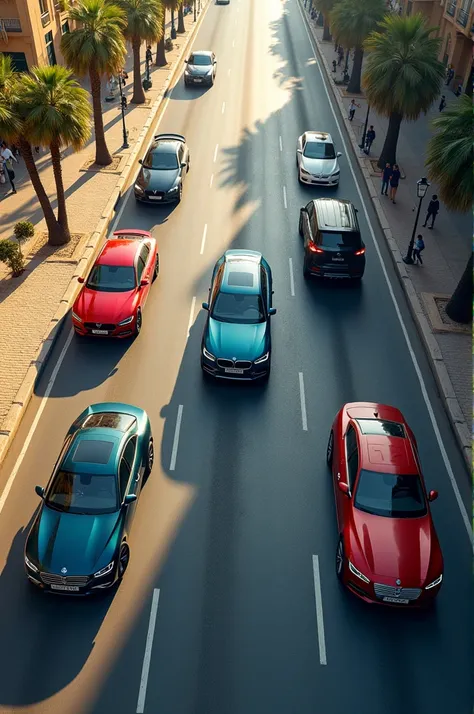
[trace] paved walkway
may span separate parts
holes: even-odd
[[[437,190],[436,184],[432,184],[423,205],[418,228],[424,239],[426,248],[423,254],[423,266],[406,266],[407,272],[415,287],[434,333],[460,406],[468,425],[472,422],[472,405],[471,332],[438,332],[431,320],[436,318],[433,295],[451,295],[460,279],[472,250],[472,218],[470,214],[465,215],[448,211],[442,204],[433,230],[422,228],[429,199]],[[432,132],[430,121],[439,114],[437,100],[426,115],[422,115],[416,122],[403,122],[398,143],[397,160],[406,177],[400,182],[395,205],[391,203],[388,197],[380,196],[380,201],[399,249],[404,256],[412,233],[418,202],[416,195],[416,181],[427,174],[425,163],[426,147]],[[371,150],[371,158],[375,162],[365,161],[375,185],[379,182],[376,170],[376,161],[383,146],[388,120],[371,110],[368,124],[374,126],[376,138]],[[348,108],[352,96],[360,106],[356,111],[352,127],[361,141],[367,109],[367,103],[363,95],[348,95],[341,86],[340,91],[344,104]],[[330,68],[337,55],[334,49],[334,42],[322,42],[322,29],[313,22],[313,30],[320,48]],[[441,93],[446,95],[448,105],[458,100],[446,86]],[[446,301],[438,298],[437,303],[441,308],[443,319],[449,322],[442,309]],[[342,65],[333,76],[340,80]],[[450,329],[452,323],[441,328]]]
[[[192,13],[185,17],[186,33],[177,36],[173,50],[167,53],[168,65],[163,68],[151,67],[152,88],[146,93],[147,103],[141,106],[129,105],[126,114],[126,124],[129,131],[130,149],[122,150],[123,137],[119,100],[109,103],[105,102],[103,93],[103,114],[108,148],[115,157],[122,157],[114,171],[89,172],[83,170],[84,164],[95,156],[93,139],[78,154],[66,149],[62,165],[70,229],[77,237],[70,246],[54,250],[44,247],[37,252],[38,242],[44,243],[41,233],[47,231],[43,215],[22,160],[15,166],[17,194],[10,194],[9,184],[0,184],[0,239],[12,237],[14,224],[20,220],[29,220],[35,225],[36,235],[24,248],[24,254],[33,256],[22,276],[16,279],[10,278],[4,264],[0,263],[0,402],[0,429],[31,362],[34,358],[77,265],[84,242],[77,243],[80,235],[87,237],[94,232],[115,187],[119,176],[149,115],[150,108],[159,96],[171,69],[194,25]],[[40,176],[55,209],[56,205],[55,187],[49,151],[42,149],[37,159]],[[130,75],[123,93],[130,101],[132,92],[132,61],[130,53],[125,67]],[[143,68],[145,51],[144,46],[142,50]]]

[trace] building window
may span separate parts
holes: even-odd
[[[48,12],[48,9],[47,0],[39,0],[39,3],[41,15],[42,15]]]
[[[62,35],[66,34],[70,32],[68,20],[61,25],[61,33]]]
[[[50,30],[50,32],[46,33],[45,38],[46,48],[48,57],[49,65],[56,65],[56,59],[53,41],[53,34]]]
[[[456,0],[451,0],[451,1],[447,3],[446,12],[449,16],[454,16],[456,11],[456,4],[457,4]]]
[[[18,52],[2,52],[1,54],[8,56],[11,58],[12,63],[14,71],[19,72],[28,72],[28,67],[25,54]]]

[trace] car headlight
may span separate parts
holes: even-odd
[[[111,562],[106,566],[95,573],[93,577],[95,578],[104,576],[108,574],[113,570],[115,563],[114,559],[112,562]]]
[[[204,346],[202,351],[204,356],[211,361],[215,362],[216,361],[216,357],[211,353],[210,353]]]
[[[189,70],[187,69],[186,68],[184,72],[185,76],[189,76],[191,74]]]
[[[441,584],[441,583],[443,579],[443,574],[440,574],[438,578],[437,578],[428,585],[426,586],[425,587],[426,590],[433,588]]]
[[[348,561],[349,569],[353,574],[364,582],[366,583],[370,583],[370,579],[368,578],[355,567],[351,562],[352,561]]]
[[[261,364],[269,359],[269,352],[267,352],[257,359],[254,362],[255,365]]]
[[[137,191],[139,193],[144,193],[144,188],[137,183],[134,186],[135,191]]]
[[[212,74],[213,70],[212,66],[208,71],[207,73],[209,77]]]
[[[177,192],[179,188],[179,185],[177,185],[168,190],[168,192],[169,194]]]
[[[27,556],[25,554],[24,558],[26,566],[30,569],[35,572],[39,572],[39,568],[31,562]]]
[[[134,315],[133,315],[129,317],[128,317],[117,324],[120,326],[123,326],[131,323],[134,319]]]
[[[332,174],[333,177],[341,175],[340,174],[340,170],[336,170],[338,171],[334,171]]]
[[[301,173],[308,176],[312,175],[309,173],[311,172],[306,171],[305,169],[301,169]]]
[[[73,310],[72,315],[72,317],[79,322],[83,323],[83,321]]]

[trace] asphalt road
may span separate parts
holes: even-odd
[[[296,0],[232,0],[229,6],[210,6],[193,47],[215,50],[218,60],[217,84],[211,89],[185,90],[179,79],[158,129],[186,134],[193,156],[182,205],[174,209],[138,207],[129,196],[117,227],[152,229],[161,249],[161,273],[150,294],[139,339],[132,343],[70,342],[47,401],[42,403],[55,361],[47,368],[0,476],[1,494],[35,420],[37,425],[0,515],[0,627],[1,638],[0,711],[59,714],[129,714],[144,710],[148,714],[381,714],[472,714],[472,550],[412,359],[418,363],[448,459],[469,512],[469,480],[357,169],[354,178]],[[399,406],[416,432],[428,487],[441,492],[432,508],[445,558],[445,581],[435,610],[425,615],[367,607],[339,588],[333,568],[337,536],[332,488],[325,464],[325,449],[331,421],[342,402],[375,399]],[[106,400],[130,401],[149,411],[159,455],[139,503],[131,541],[131,561],[125,580],[115,596],[86,600],[46,597],[28,587],[23,573],[22,548],[38,502],[33,485],[46,483],[70,422],[90,403]],[[255,249],[263,252],[274,271],[273,371],[267,387],[203,383],[198,355],[204,317],[198,306],[206,298],[212,266],[227,247]],[[296,137],[307,128],[329,130],[342,153],[339,197],[351,199],[357,206],[367,248],[367,269],[361,288],[305,283],[302,274],[302,248],[297,229],[299,207],[326,190],[300,188],[295,175]],[[361,205],[365,203],[389,282],[385,276]],[[413,350],[411,356],[390,292],[390,284]],[[66,328],[54,351],[58,359],[69,339]],[[319,582],[322,608],[317,616],[315,588]]]

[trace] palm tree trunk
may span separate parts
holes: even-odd
[[[329,19],[326,19],[326,17],[324,17],[324,27],[322,41],[325,41],[332,42],[332,38],[330,30]]]
[[[89,73],[93,108],[94,129],[96,149],[95,163],[100,166],[106,166],[112,163],[112,159],[106,143],[103,120],[101,102],[101,83],[100,76],[95,67],[91,66]]]
[[[62,171],[60,149],[58,142],[52,142],[50,145],[52,164],[55,181],[58,206],[58,222],[63,230],[65,239],[62,243],[66,243],[70,241],[70,235],[67,216],[66,203],[63,180]]]
[[[347,89],[347,93],[352,93],[359,94],[361,91],[360,82],[361,84],[361,75],[363,56],[363,49],[360,47],[355,47],[354,61],[350,79]]]
[[[184,22],[184,11],[183,4],[181,4],[178,9],[178,23],[177,32],[180,33],[184,33],[186,30]]]
[[[396,162],[396,152],[400,128],[403,116],[395,112],[390,115],[388,127],[382,151],[377,164],[380,169],[383,169],[388,162],[392,167]]]
[[[48,243],[51,245],[61,245],[68,241],[64,239],[64,232],[57,220],[50,202],[40,178],[33,156],[31,145],[26,141],[20,137],[19,142],[21,153],[23,158],[32,184],[43,212],[48,230]]]
[[[158,41],[156,51],[156,56],[155,65],[161,67],[166,66],[167,62],[164,43],[165,43],[166,20],[165,16],[165,12],[163,12],[163,19],[162,36],[160,40]]]
[[[468,324],[472,321],[473,313],[472,301],[473,279],[473,255],[471,254],[463,274],[451,298],[446,307],[446,314],[453,320],[462,324]]]
[[[141,77],[140,56],[141,38],[137,36],[132,38],[133,58],[134,62],[133,95],[130,103],[141,104],[145,103],[145,95],[142,83]]]

